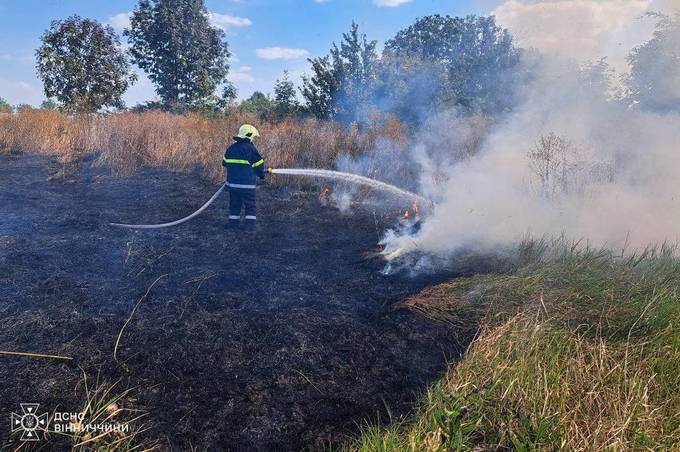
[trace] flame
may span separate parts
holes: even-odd
[[[321,191],[319,195],[319,200],[322,202],[326,201],[328,195],[330,191],[330,188],[328,187],[324,187]]]
[[[411,205],[412,206],[408,209],[404,210],[402,217],[404,220],[408,220],[409,218],[413,217],[417,219],[419,216],[419,210],[418,205],[416,200],[414,200]]]

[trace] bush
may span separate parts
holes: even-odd
[[[5,99],[1,98],[0,99],[0,114],[3,114],[12,113],[13,110],[11,106]]]

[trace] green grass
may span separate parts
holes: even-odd
[[[451,365],[444,376],[428,390],[413,418],[395,420],[386,428],[368,424],[350,449],[363,451],[482,450],[678,450],[680,446],[680,306],[680,261],[672,248],[662,247],[624,258],[607,251],[529,243],[522,248],[520,263],[511,272],[460,279],[431,289],[407,303],[425,315],[457,325],[465,325],[465,317],[479,319],[481,326],[478,336],[462,359]]]

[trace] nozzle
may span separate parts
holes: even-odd
[[[272,167],[268,167],[266,171],[267,171],[267,173],[273,174],[274,170]]]

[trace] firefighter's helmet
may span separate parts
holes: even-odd
[[[239,138],[245,139],[249,139],[252,141],[256,137],[260,137],[258,130],[253,126],[249,124],[244,124],[239,128],[237,136]]]

